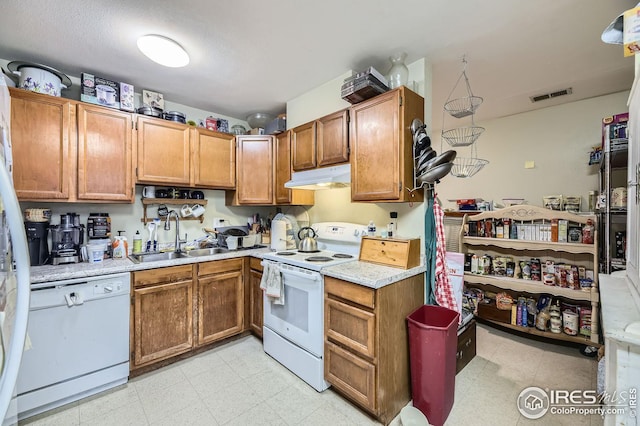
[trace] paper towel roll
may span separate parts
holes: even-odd
[[[287,249],[286,232],[287,223],[285,221],[277,220],[273,220],[271,224],[271,249],[278,251],[282,251]]]

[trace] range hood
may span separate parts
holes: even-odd
[[[291,180],[284,184],[285,188],[290,188],[312,190],[339,188],[350,186],[351,178],[351,171],[350,164],[341,165],[321,168],[298,172],[293,172]]]

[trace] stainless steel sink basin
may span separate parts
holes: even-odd
[[[166,252],[160,253],[139,253],[130,255],[129,257],[133,262],[140,263],[152,262],[156,261],[169,260],[186,257],[186,253]]]
[[[190,250],[185,253],[187,257],[195,257],[206,256],[221,253],[227,253],[229,250],[225,248],[217,247],[213,247],[215,248],[210,248],[196,249]]]

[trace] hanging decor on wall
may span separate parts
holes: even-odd
[[[453,176],[464,178],[471,177],[480,171],[489,161],[477,157],[477,149],[476,142],[485,129],[475,125],[474,117],[477,109],[483,102],[483,98],[473,94],[466,71],[467,63],[466,56],[462,57],[463,69],[448,97],[443,108],[443,115],[441,137],[441,149],[443,139],[450,145],[457,148],[470,146],[470,157],[456,157],[450,172]],[[471,124],[467,126],[463,126],[447,129],[445,127],[445,119],[447,115],[459,119],[471,116]],[[453,97],[456,92],[462,96]],[[460,83],[464,78],[464,88]],[[460,84],[461,89],[457,89]]]

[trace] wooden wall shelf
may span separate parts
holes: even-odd
[[[207,199],[191,199],[155,198],[146,198],[142,197],[143,211],[143,218],[141,218],[141,222],[146,223],[154,221],[155,219],[159,219],[164,222],[166,218],[158,218],[148,217],[147,212],[147,206],[152,205],[158,205],[162,204],[169,205],[182,205],[187,204],[191,205],[198,204],[203,206],[207,205]],[[181,217],[180,220],[200,221],[202,224],[204,220],[204,214],[199,217]],[[173,217],[171,220],[176,221]]]

